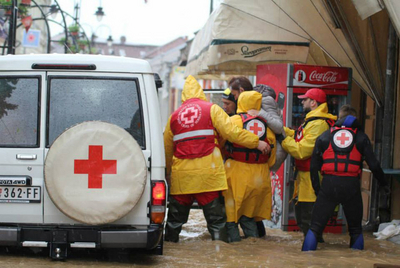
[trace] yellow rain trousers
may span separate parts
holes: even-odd
[[[170,127],[170,117],[164,131],[164,140],[167,175],[171,175],[170,195],[190,194],[226,190],[227,186],[226,174],[222,157],[218,142],[218,138],[231,141],[252,149],[257,148],[258,144],[258,136],[237,127],[231,122],[229,117],[219,105],[212,105],[211,110],[211,116],[213,125],[215,129],[215,140],[216,146],[213,153],[203,157],[191,159],[180,159],[174,156],[173,134]],[[207,100],[200,85],[193,76],[188,76],[185,82],[182,94],[182,102],[194,98]]]
[[[286,138],[282,142],[282,147],[285,151],[296,159],[303,160],[311,157],[315,144],[317,138],[324,132],[329,129],[329,126],[325,120],[314,120],[309,122],[303,130],[303,139],[296,143],[294,136],[296,131],[285,127]],[[295,187],[293,195],[293,198],[298,197],[298,202],[316,202],[316,197],[311,182],[309,171],[298,171],[295,182]],[[337,120],[337,117],[328,113],[328,108],[327,103],[323,103],[314,110],[307,113],[305,120],[314,117],[321,117],[333,120]]]
[[[228,181],[228,190],[223,192],[227,217],[227,222],[233,222],[237,223],[240,217],[244,215],[257,221],[271,218],[271,205],[272,201],[271,192],[271,183],[269,167],[275,163],[276,143],[275,134],[267,127],[267,137],[269,144],[273,146],[273,150],[271,152],[271,156],[268,163],[258,164],[251,164],[237,161],[229,158],[225,163],[225,167]],[[260,109],[262,95],[254,91],[247,91],[240,94],[238,102],[238,113],[244,113],[251,109]],[[231,117],[232,122],[240,128],[243,128],[243,123],[239,114]]]

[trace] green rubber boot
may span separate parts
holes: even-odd
[[[257,225],[253,218],[250,218],[244,215],[240,217],[239,222],[244,234],[246,238],[249,237],[259,237]]]
[[[168,207],[168,212],[167,221],[165,229],[165,235],[164,240],[167,241],[174,242],[178,242],[179,240],[179,235],[181,231],[182,227],[182,225],[186,223],[188,219],[191,206],[186,206],[182,205],[177,201],[173,198],[170,198],[170,201]]]
[[[226,227],[226,215],[224,206],[221,203],[218,197],[211,202],[203,206],[203,211],[207,224],[208,231],[209,231],[213,240],[220,240],[228,243],[228,239]]]
[[[240,242],[241,240],[240,234],[239,232],[238,223],[232,222],[227,222],[226,225],[228,237],[228,241],[231,242]]]

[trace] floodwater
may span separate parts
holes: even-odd
[[[12,251],[2,248],[0,254],[0,267],[27,267],[31,268],[46,267],[62,268],[83,267],[109,268],[120,267],[269,267],[273,268],[290,267],[358,267],[363,268],[374,267],[374,264],[388,264],[400,266],[400,246],[389,241],[378,241],[369,233],[365,234],[365,251],[352,250],[348,248],[348,235],[325,234],[324,238],[326,242],[318,245],[318,250],[314,252],[301,252],[302,234],[293,232],[285,232],[275,229],[267,229],[267,237],[259,239],[244,239],[240,242],[229,244],[219,241],[211,241],[201,210],[192,209],[188,223],[183,228],[179,243],[164,242],[164,255],[160,256],[144,254],[140,252],[127,252],[115,251],[111,252],[97,251],[88,251],[72,252],[66,261],[53,261],[45,254],[36,254],[30,251]]]

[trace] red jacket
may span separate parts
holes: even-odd
[[[185,102],[172,114],[170,123],[172,131],[174,135],[173,139],[174,145],[174,156],[183,159],[190,159],[202,157],[211,154],[215,148],[215,144],[214,137],[215,139],[214,129],[210,113],[211,107],[214,104],[198,99],[190,99]]]

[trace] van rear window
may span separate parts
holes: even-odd
[[[50,77],[49,81],[48,130],[46,146],[50,146],[59,135],[68,128],[82,122],[96,120],[111,123],[122,127],[132,135],[142,148],[145,148],[144,132],[144,128],[140,98],[138,87],[138,83],[136,79],[107,78],[57,77]]]
[[[38,77],[0,77],[0,147],[39,147],[39,120],[40,116],[39,112],[40,96],[40,81]]]

